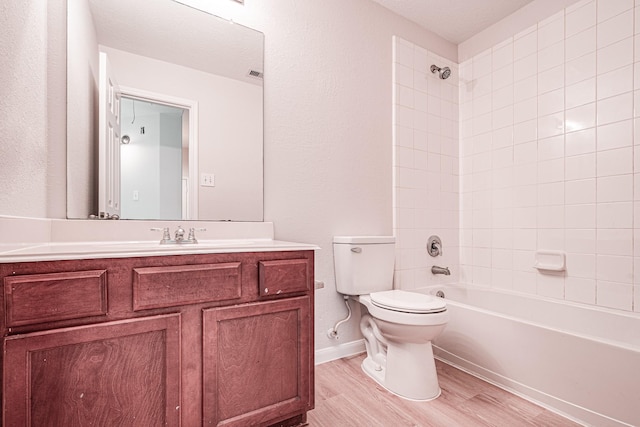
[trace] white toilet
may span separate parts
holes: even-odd
[[[449,318],[444,299],[420,293],[397,290],[392,290],[395,254],[395,238],[380,236],[334,236],[333,244],[337,291],[359,301],[369,312],[362,316],[360,326],[365,339],[367,355],[362,365],[363,370],[383,387],[396,395],[410,400],[425,401],[437,398],[440,394],[431,342],[444,330]]]

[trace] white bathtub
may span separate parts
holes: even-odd
[[[436,357],[566,415],[586,425],[601,426],[640,426],[640,315],[514,293],[497,291],[479,287],[465,287],[454,285],[424,288],[416,291],[433,294],[441,289],[445,294],[451,319],[444,332],[433,344]]]

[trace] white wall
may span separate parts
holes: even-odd
[[[633,273],[640,267],[640,204],[640,163],[637,132],[640,68],[639,63],[640,11],[631,0],[585,0],[570,6],[554,15],[504,39],[460,64],[461,177],[461,244],[462,280],[479,285],[502,288],[628,311],[640,311],[640,282]],[[532,268],[534,254],[540,248],[567,252],[567,270],[565,274],[541,274]]]
[[[0,101],[0,180],[2,187],[0,194],[0,210],[3,214],[42,217],[59,215],[64,208],[65,177],[64,131],[64,119],[58,121],[60,108],[65,103],[63,86],[51,84],[64,77],[64,56],[61,57],[61,48],[64,44],[64,25],[59,21],[64,15],[64,9],[59,2],[10,2],[3,2],[0,24],[2,38],[0,42],[0,85],[3,89]]]
[[[393,233],[392,160],[392,36],[397,35],[451,60],[456,61],[456,47],[369,0],[306,2],[270,2],[246,0],[244,7],[228,2],[221,2],[218,14],[265,32],[265,220],[274,222],[276,238],[318,244],[322,249],[316,252],[316,279],[325,282],[325,288],[316,292],[316,349],[328,349],[360,338],[357,313],[351,321],[341,327],[339,341],[328,339],[326,333],[347,312],[342,299],[336,292],[333,265],[332,241],[333,235],[389,235]]]

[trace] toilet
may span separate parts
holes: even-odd
[[[409,400],[426,401],[436,399],[440,394],[431,341],[440,335],[448,322],[449,316],[444,299],[424,294],[393,289],[395,250],[395,238],[390,236],[336,236],[333,241],[334,261],[337,291],[359,302],[366,310],[361,317],[360,328],[365,339],[367,355],[362,364],[363,371],[390,392]]]

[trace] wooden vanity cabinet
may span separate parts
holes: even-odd
[[[190,255],[0,264],[0,275],[3,285],[0,325],[3,337],[2,374],[3,426],[271,426],[293,426],[306,422],[306,412],[314,407],[313,312],[313,251],[294,251]]]

